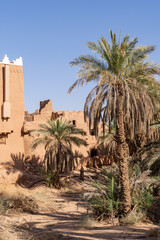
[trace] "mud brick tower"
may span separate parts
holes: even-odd
[[[10,160],[11,153],[16,154],[24,152],[24,144],[23,137],[21,134],[21,130],[23,125],[24,117],[24,88],[23,71],[23,67],[22,58],[17,59],[12,62],[10,62],[9,58],[5,55],[3,59],[0,63],[0,162],[5,162]]]

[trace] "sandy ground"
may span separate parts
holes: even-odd
[[[139,240],[143,239],[148,240],[156,240],[156,238],[148,236],[148,231],[152,228],[157,227],[150,224],[131,226],[113,226],[103,223],[95,222],[87,228],[83,228],[81,224],[81,220],[83,216],[87,215],[89,211],[87,205],[82,196],[82,192],[84,188],[82,188],[82,184],[80,185],[73,184],[72,188],[63,189],[63,190],[50,189],[44,186],[34,188],[30,190],[16,186],[13,183],[9,185],[5,180],[4,182],[0,184],[1,190],[7,192],[11,195],[23,194],[27,196],[31,196],[33,198],[38,202],[40,207],[38,213],[34,214],[15,214],[3,216],[3,221],[14,223],[14,224],[27,232],[31,233],[34,237],[34,239],[49,240],[56,240],[63,239],[68,240],[72,239],[77,240],[124,240],[124,239],[129,240]],[[14,240],[11,236],[8,240]],[[95,190],[90,189],[91,192]],[[28,240],[29,238],[25,238]]]
[[[86,204],[82,201],[79,201],[79,196],[74,197],[74,194],[60,194],[55,191],[50,191],[50,197],[48,191],[43,188],[36,193],[32,191],[33,195],[38,194],[46,194],[47,198],[50,203],[51,211],[47,211],[34,214],[21,214],[17,216],[14,215],[10,216],[6,216],[6,220],[12,220],[16,225],[21,226],[25,230],[32,233],[36,237],[42,237],[42,239],[52,239],[52,237],[56,235],[60,235],[62,237],[59,239],[92,240],[111,240],[109,239],[118,240],[122,240],[126,239],[130,240],[134,239],[139,240],[141,239],[152,240],[156,239],[152,237],[147,237],[147,232],[154,226],[149,224],[148,225],[128,226],[114,226],[108,225],[104,223],[96,223],[95,225],[88,228],[82,228],[80,225],[80,220],[87,212]]]

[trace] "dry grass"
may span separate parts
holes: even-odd
[[[23,195],[25,194],[20,194],[20,193],[16,195],[14,193],[13,195],[9,194],[6,192],[2,191],[0,194],[0,213],[3,214],[8,213],[6,214],[15,213],[25,212],[28,213],[34,213],[38,211],[38,205],[34,199],[28,196]]]
[[[59,240],[64,239],[58,234],[54,234],[50,232],[45,232],[38,234],[33,231],[28,225],[27,222],[19,221],[23,215],[19,215],[19,213],[27,213],[44,212],[48,212],[50,213],[54,211],[57,205],[58,207],[58,203],[54,202],[57,194],[57,190],[53,189],[53,190],[46,187],[37,187],[36,189],[30,190],[25,189],[14,185],[9,185],[1,187],[0,196],[0,240]],[[18,220],[13,220],[12,219],[12,214],[17,215],[18,213]],[[5,215],[10,213],[11,215]]]
[[[0,213],[4,213],[8,208],[8,213],[15,212],[27,212],[31,213],[39,211],[46,212],[44,211],[54,212],[56,207],[56,206],[53,202],[53,201],[58,193],[58,190],[48,188],[43,186],[44,187],[38,187],[35,189],[30,190],[13,185],[7,185],[9,186],[5,186],[1,187],[0,196]]]
[[[145,217],[144,213],[140,212],[135,211],[137,210],[132,210],[127,216],[122,218],[121,221],[121,225],[134,225],[139,223],[143,221],[143,220],[146,216]]]
[[[21,231],[16,225],[11,222],[7,221],[2,217],[0,217],[0,240],[27,240],[25,239],[30,240],[34,240],[33,236],[27,232],[21,229]]]
[[[49,232],[37,234],[36,232],[36,237],[34,233],[32,233],[28,228],[28,231],[23,229],[23,228],[10,221],[3,219],[5,218],[0,217],[0,240],[60,240],[65,239],[59,234],[54,234]]]
[[[12,197],[16,197],[23,194],[23,195],[28,196],[30,196],[30,191],[27,189],[23,188],[19,186],[14,185],[16,184],[10,184],[8,181],[8,184],[2,184],[0,187],[0,196],[12,198]]]
[[[49,188],[42,186],[44,187],[39,187],[35,189],[30,191],[30,193],[34,198],[38,204],[40,213],[41,212],[51,212],[49,213],[55,212],[56,209],[57,211],[57,203],[55,201],[56,197],[60,194],[58,190],[57,189],[53,189]]]
[[[97,225],[96,224],[93,218],[88,215],[85,215],[81,217],[79,221],[79,225],[78,223],[79,227],[88,229],[93,228]]]

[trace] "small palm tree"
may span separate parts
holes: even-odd
[[[55,158],[56,159],[57,167],[58,172],[60,172],[63,161],[62,157],[67,153],[72,151],[72,144],[78,146],[82,145],[86,146],[88,145],[86,141],[79,137],[82,136],[86,134],[82,129],[76,128],[76,127],[72,125],[70,121],[61,119],[57,119],[56,121],[51,120],[46,123],[48,124],[40,124],[39,127],[41,127],[37,130],[30,131],[33,133],[37,133],[38,137],[33,141],[32,145],[32,149],[36,149],[38,145],[43,144],[45,147],[46,152],[46,156],[51,156]]]
[[[95,55],[83,55],[75,59],[71,62],[71,66],[80,66],[80,70],[78,72],[78,79],[70,88],[68,92],[70,93],[75,87],[79,85],[83,86],[91,82],[95,85],[87,97],[84,108],[85,118],[89,118],[90,127],[94,127],[94,132],[97,133],[97,127],[101,118],[105,126],[106,122],[108,125],[114,120],[116,124],[116,150],[117,160],[119,163],[121,188],[123,203],[123,209],[124,213],[128,213],[131,208],[131,201],[129,181],[127,157],[128,147],[126,143],[126,135],[133,139],[135,138],[135,134],[143,132],[146,134],[147,128],[152,120],[156,105],[156,101],[153,99],[158,99],[160,95],[160,84],[156,81],[155,76],[156,74],[160,74],[160,66],[147,61],[148,55],[155,50],[154,46],[136,46],[138,41],[136,37],[130,41],[128,34],[121,41],[121,36],[117,42],[116,34],[115,34],[110,31],[111,44],[102,36],[98,42],[99,43],[89,42],[87,44],[88,48],[94,51]]]

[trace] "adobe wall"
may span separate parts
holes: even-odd
[[[24,119],[24,88],[23,71],[22,60],[18,61],[16,60],[12,63],[10,63],[9,59],[5,56],[4,60],[0,64],[0,121],[0,162],[6,162],[11,160],[10,153],[16,154],[24,152],[24,145],[23,136],[21,136],[21,130],[23,125]]]
[[[39,146],[36,150],[32,151],[30,147],[32,143],[34,138],[33,135],[28,134],[29,131],[34,129],[38,129],[40,123],[41,124],[46,123],[47,120],[51,120],[51,119],[55,120],[58,117],[62,117],[65,119],[69,120],[77,126],[75,127],[82,128],[85,132],[86,130],[86,136],[82,136],[87,142],[89,144],[87,147],[83,146],[78,147],[73,145],[72,149],[74,153],[76,152],[84,157],[86,157],[90,155],[90,149],[94,148],[97,144],[96,138],[89,133],[89,129],[88,124],[87,122],[84,122],[84,113],[81,111],[77,112],[75,111],[71,112],[67,111],[53,111],[52,103],[51,100],[47,100],[43,102],[40,102],[40,110],[32,114],[29,114],[27,111],[25,114],[25,121],[23,129],[24,135],[24,141],[25,155],[28,156],[36,155],[43,159],[45,151],[43,145]]]
[[[32,151],[31,146],[34,139],[33,135],[29,134],[29,130],[38,129],[40,124],[46,123],[47,121],[52,119],[54,120],[58,117],[62,117],[65,119],[69,120],[79,128],[81,128],[87,133],[83,137],[89,145],[86,147],[83,146],[79,147],[73,146],[72,148],[73,152],[84,157],[90,156],[90,150],[96,146],[97,144],[96,138],[89,133],[88,123],[84,121],[84,115],[82,111],[77,112],[75,111],[71,112],[67,111],[53,111],[52,103],[51,100],[48,100],[40,102],[40,109],[31,114],[26,111],[24,115],[24,88],[23,71],[23,67],[22,58],[17,59],[12,62],[11,63],[6,54],[4,58],[0,63],[0,163],[7,162],[11,160],[11,154],[15,154],[24,153],[26,157],[28,156],[32,157],[34,155],[43,159],[45,152],[44,145],[39,146],[36,150]]]
[[[35,113],[31,114],[30,114],[27,112],[25,112],[24,123],[22,131],[24,135],[24,145],[25,155],[28,156],[36,155],[38,157],[43,158],[45,151],[43,145],[38,146],[36,150],[32,151],[31,146],[32,143],[34,138],[33,139],[33,135],[29,134],[30,129],[31,130],[34,130],[39,128],[39,124],[43,124],[47,122],[47,120],[50,120],[52,115],[53,110],[52,103],[50,100],[48,100],[40,102],[40,109],[35,111]]]
[[[84,119],[84,115],[83,111],[77,111],[79,112],[73,111],[74,112],[64,111],[58,111],[58,114],[62,114],[64,119],[70,120],[70,121],[76,125],[76,127],[83,129],[86,133],[86,136],[84,136],[84,139],[87,141],[88,145],[87,147],[83,146],[78,147],[73,145],[73,150],[74,152],[77,151],[85,157],[89,156],[90,154],[90,150],[93,148],[97,145],[97,141],[94,135],[91,135],[89,131],[89,126],[88,122],[85,122]]]

